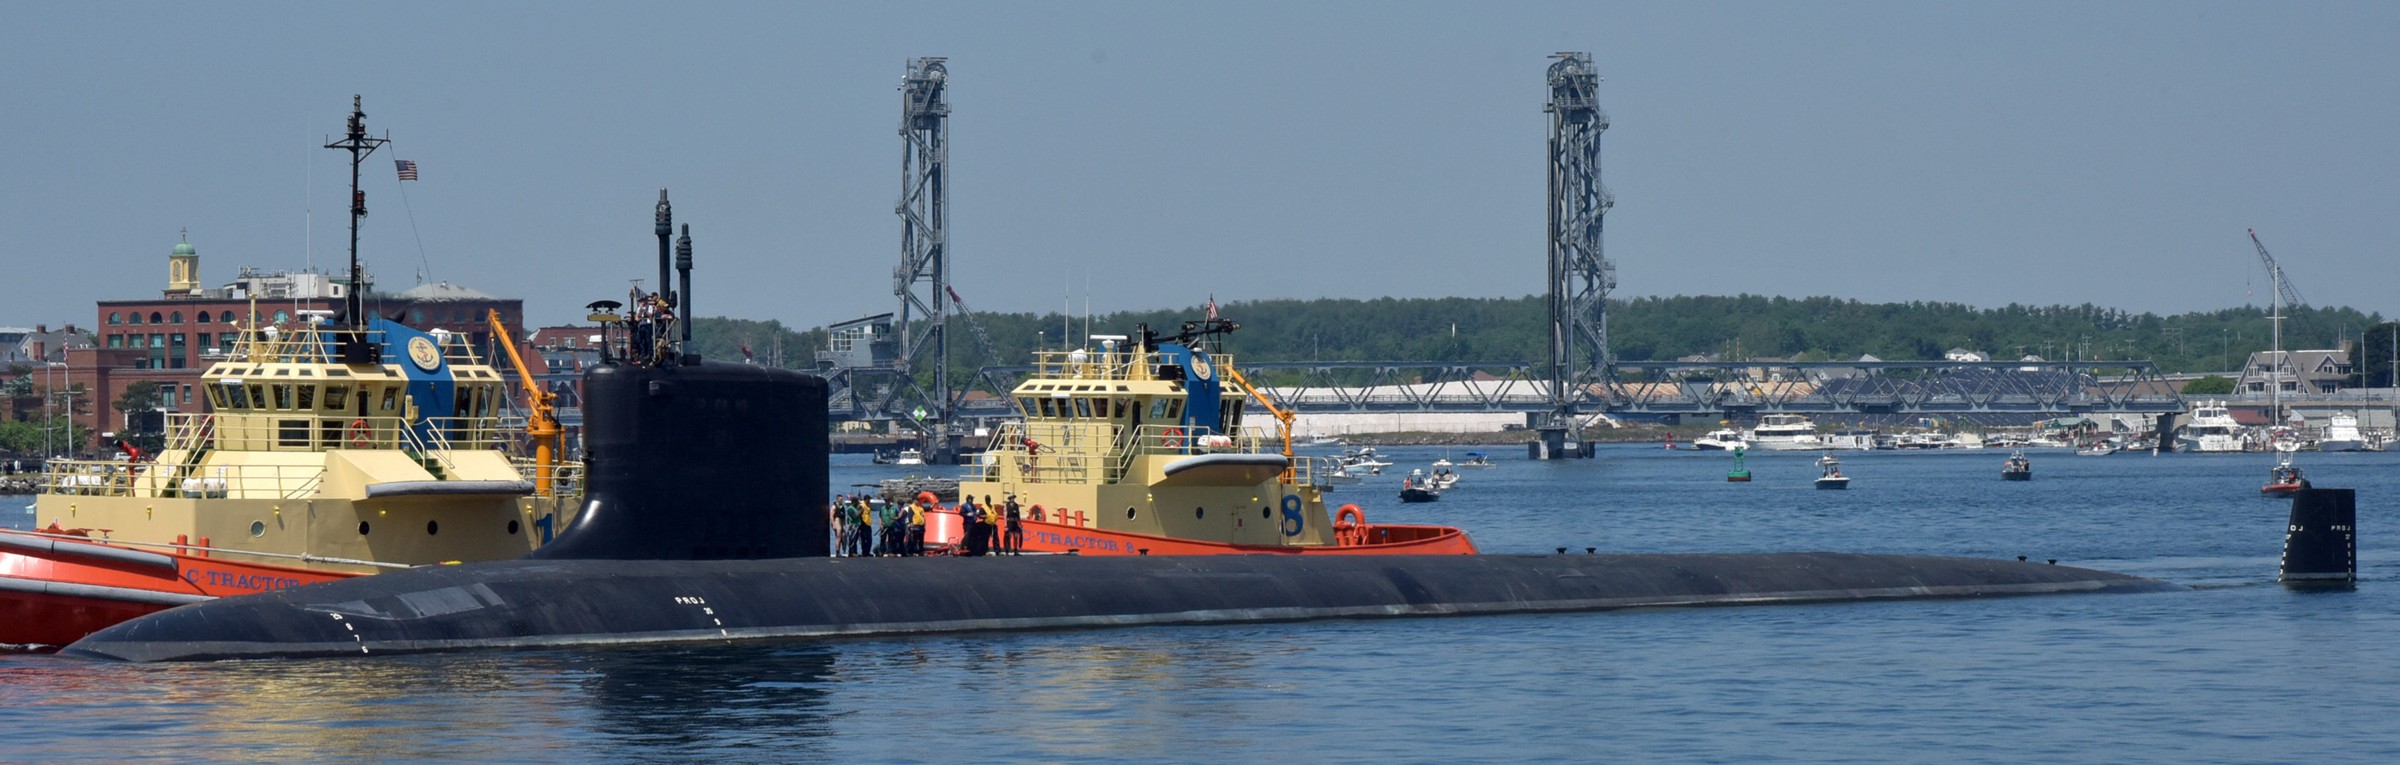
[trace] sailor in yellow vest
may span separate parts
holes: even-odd
[[[920,500],[911,500],[907,510],[907,542],[905,555],[923,555],[924,549],[926,520],[924,503]]]

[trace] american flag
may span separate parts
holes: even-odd
[[[398,179],[402,181],[413,181],[418,180],[418,171],[416,163],[410,160],[396,160]]]
[[[1218,307],[1212,293],[1209,297],[1208,301],[1205,307],[1205,318],[1211,320],[1217,319],[1219,314]]]

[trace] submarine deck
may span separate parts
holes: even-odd
[[[2183,587],[2136,576],[2040,563],[1972,558],[1806,552],[1800,553],[1415,556],[1053,556],[956,559],[854,558],[712,561],[523,560],[424,568],[184,606],[115,626],[70,646],[72,656],[139,661],[344,655],[544,646],[708,642],[949,632],[1603,610],[1650,607],[1775,604],[2177,590]]]

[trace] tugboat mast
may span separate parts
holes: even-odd
[[[367,215],[364,192],[360,189],[360,169],[365,158],[388,141],[388,137],[371,137],[366,134],[360,95],[354,94],[353,112],[348,118],[346,135],[343,140],[327,144],[324,148],[348,151],[351,156],[351,213],[349,229],[349,282],[345,292],[344,321],[350,329],[361,330],[365,327],[362,286],[363,274],[358,255],[359,222]],[[364,342],[355,344],[364,348]]]

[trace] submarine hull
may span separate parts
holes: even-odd
[[[900,558],[818,558],[700,561],[522,560],[439,567],[313,585],[180,607],[111,627],[68,647],[70,655],[132,661],[329,656],[547,646],[715,642],[948,632],[1607,610],[1623,608],[1959,598],[2183,589],[2157,580],[2065,566],[1969,558],[1807,552],[1803,553],[1419,556],[1288,556]]]

